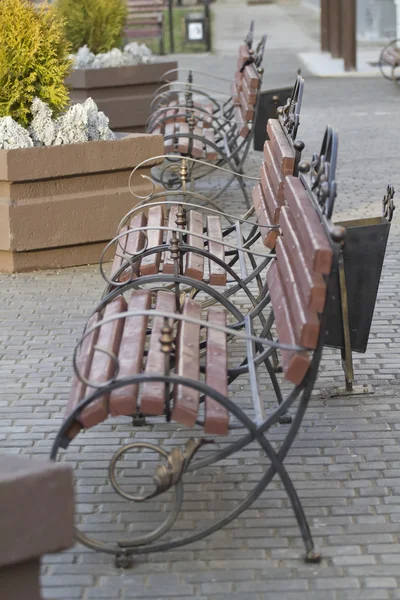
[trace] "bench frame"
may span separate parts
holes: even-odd
[[[266,40],[264,35],[255,52],[252,51],[250,65],[254,65],[259,78],[254,109],[254,118],[240,123],[234,118],[236,103],[231,95],[223,104],[210,95],[217,90],[208,90],[193,83],[193,71],[189,71],[187,82],[175,81],[167,83],[158,90],[152,104],[153,113],[149,120],[148,129],[151,133],[157,128],[165,125],[168,121],[167,113],[172,109],[168,102],[170,98],[175,100],[177,92],[185,92],[185,104],[175,104],[178,111],[174,118],[183,118],[188,123],[188,132],[176,132],[172,135],[164,135],[164,141],[187,140],[188,144],[188,153],[182,155],[193,158],[191,150],[193,144],[196,140],[201,143],[203,148],[212,150],[216,154],[216,159],[212,161],[203,160],[191,167],[190,178],[193,186],[195,181],[209,175],[215,170],[215,166],[227,166],[231,172],[235,174],[213,198],[216,199],[237,179],[247,205],[251,206],[245,183],[243,167],[248,155],[255,132],[254,125],[260,99],[263,71],[261,67]],[[194,94],[204,97],[216,107],[212,115],[212,125],[216,138],[214,143],[204,135],[198,135],[195,131],[196,120],[194,115],[203,110],[194,106]],[[155,169],[153,177],[166,188],[174,188],[178,182],[176,178],[165,179],[165,166],[158,175]],[[162,77],[163,81],[167,80],[168,76],[176,71],[166,72]],[[214,78],[220,80],[223,78]]]
[[[314,155],[313,165],[318,165],[318,173],[304,160],[299,166],[301,182],[331,242],[333,254],[333,266],[327,280],[327,299],[321,322],[317,344],[311,358],[311,365],[302,381],[293,388],[269,416],[264,413],[262,396],[258,382],[258,370],[275,350],[304,351],[300,346],[286,345],[273,340],[271,331],[274,321],[273,309],[269,314],[266,326],[260,336],[255,335],[250,314],[242,315],[242,331],[237,327],[215,327],[208,322],[173,313],[153,310],[138,310],[119,313],[86,330],[74,353],[74,370],[79,381],[93,390],[74,409],[65,420],[56,437],[50,457],[55,460],[61,448],[67,448],[70,441],[69,433],[76,423],[83,410],[106,393],[125,386],[147,382],[164,382],[168,390],[175,385],[183,385],[213,399],[237,419],[238,423],[231,423],[229,429],[244,429],[244,435],[221,450],[212,451],[202,458],[196,458],[197,451],[211,440],[203,438],[190,438],[184,449],[176,448],[169,453],[157,445],[139,441],[127,444],[118,450],[110,462],[109,475],[114,490],[126,499],[135,502],[142,502],[160,495],[171,488],[175,489],[173,506],[165,521],[149,534],[130,540],[112,544],[100,542],[78,532],[77,539],[90,548],[115,555],[118,566],[129,567],[134,555],[162,552],[200,540],[223,527],[252,505],[277,474],[280,478],[294,510],[306,551],[305,561],[318,563],[321,557],[315,549],[310,529],[298,495],[283,462],[298,432],[309,403],[317,376],[326,334],[326,306],[332,298],[332,286],[337,269],[341,244],[344,240],[344,228],[334,228],[325,215],[332,210],[336,194],[335,171],[336,157],[332,151],[338,144],[329,144],[331,151]],[[204,468],[232,455],[254,441],[258,443],[270,464],[246,498],[235,508],[211,525],[194,534],[179,536],[169,541],[158,541],[174,524],[180,512],[184,490],[183,474]],[[106,350],[96,346],[97,351],[106,353],[114,361],[115,373],[111,379],[100,384],[88,380],[80,371],[77,358],[82,341],[100,326],[119,319],[145,315],[160,316],[165,320],[160,343],[166,358],[164,374],[157,375],[142,373],[118,380],[118,357]],[[172,342],[171,320],[197,324],[206,329],[213,329],[246,342],[247,357],[241,364],[228,371],[229,381],[233,381],[242,373],[248,374],[256,419],[250,419],[238,404],[205,383],[171,373],[174,358]],[[115,468],[118,460],[127,452],[135,448],[149,449],[165,458],[168,464],[155,472],[155,492],[145,497],[132,496],[122,490],[117,480]],[[275,450],[268,439],[268,432],[289,409],[295,414],[279,448]],[[124,291],[137,287],[138,283],[134,279],[122,289],[115,289],[103,300],[100,309],[105,306]],[[198,287],[201,283],[175,274],[171,280]],[[141,278],[148,283],[157,284],[157,276]],[[166,391],[165,409],[168,417],[169,392]],[[329,135],[335,140],[337,134],[330,128]],[[272,388],[276,393],[274,381],[271,376]],[[322,173],[329,176],[321,179]],[[307,174],[311,170],[311,179]]]

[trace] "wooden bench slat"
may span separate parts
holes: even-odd
[[[185,123],[180,123],[178,127],[178,133],[184,136],[184,137],[178,137],[178,151],[184,154],[188,154],[189,152],[189,138],[187,137],[189,134],[189,126]]]
[[[118,355],[119,365],[118,380],[141,372],[146,336],[148,317],[144,315],[135,317],[126,317]],[[123,415],[135,415],[137,408],[138,384],[132,384],[112,391],[110,397],[110,413],[112,416]],[[150,308],[151,304],[151,293],[147,290],[134,290],[128,305],[128,311],[141,310],[146,310]]]
[[[236,82],[233,82],[231,86],[231,93],[234,104],[240,104],[240,97],[239,95],[240,93],[237,86]]]
[[[296,235],[296,225],[293,221],[293,217],[290,211],[287,207],[282,207],[280,219],[282,234],[281,240],[285,247],[295,270],[301,275],[297,277],[298,285],[306,303],[309,308],[321,313],[324,309],[326,297],[326,285],[322,275],[318,273],[311,272],[304,257],[302,248]]]
[[[175,370],[178,375],[198,381],[200,370],[199,340],[200,330],[200,326],[189,322],[182,321],[178,323],[178,331],[176,349],[176,363]],[[199,392],[187,386],[177,385],[175,388],[175,399],[172,414],[173,419],[189,427],[193,427],[197,418],[199,405]],[[189,317],[201,319],[201,304],[192,299],[186,299],[184,303],[182,314]]]
[[[280,205],[284,204],[284,178],[279,165],[272,151],[271,142],[267,140],[264,145],[264,155],[265,161],[264,163],[266,172],[267,172],[269,180],[274,191],[277,199]]]
[[[331,269],[333,255],[331,247],[317,213],[310,200],[306,191],[298,178],[288,176],[285,180],[285,186],[284,193],[285,199],[293,215],[294,221],[304,249],[304,255],[311,270],[321,274],[328,275]]]
[[[127,241],[127,235],[123,235],[125,236],[120,237],[115,247],[115,253],[111,271],[111,279],[115,279],[114,278],[116,274],[122,266],[124,261],[123,256]],[[128,231],[128,226],[124,226],[119,233],[124,234]]]
[[[257,99],[257,95],[256,90],[250,88],[245,78],[243,78],[242,81],[242,91],[248,103],[254,107],[256,103]]]
[[[165,374],[165,368],[164,364],[165,356],[161,349],[160,339],[164,321],[164,317],[155,317],[153,321],[145,370],[145,374]],[[143,384],[140,405],[140,412],[149,415],[160,415],[164,414],[165,408],[165,385],[161,382],[146,382]],[[161,311],[171,313],[175,313],[175,296],[173,292],[165,291],[159,291],[157,294],[155,309]]]
[[[239,47],[239,54],[237,64],[237,69],[240,70],[245,62],[250,59],[250,54],[248,46],[244,44]]]
[[[207,160],[213,161],[218,159],[218,152],[213,148],[210,146],[206,144],[205,147],[205,152]],[[211,128],[207,128],[209,129],[203,129],[203,135],[206,139],[207,140],[214,144],[215,144],[215,134],[213,129]]]
[[[165,139],[164,137],[164,150],[166,154],[171,153],[174,151],[175,143],[175,126],[176,128],[175,122],[171,123],[167,123],[165,126],[165,131],[164,135],[167,136],[173,136],[169,139]]]
[[[280,166],[282,175],[284,176],[289,175],[293,175],[295,164],[295,157],[294,152],[282,128],[278,119],[268,119],[267,129],[268,135],[270,139],[272,150]]]
[[[265,197],[264,196],[261,184],[257,184],[253,189],[252,196],[258,223],[261,225],[268,225],[277,224],[277,223],[272,216]],[[275,248],[276,241],[279,235],[279,230],[273,230],[261,227],[261,235],[265,246],[271,249]],[[269,185],[268,181],[264,181],[264,186],[269,187],[270,192],[269,197],[273,199],[273,193]],[[278,207],[275,213],[279,215],[280,207]]]
[[[99,333],[99,327],[83,339],[77,359],[77,368],[83,377],[88,378],[94,354],[94,346],[96,345]],[[86,385],[75,375],[74,375],[65,413],[65,417],[68,417],[83,399],[85,397]],[[102,318],[100,313],[96,312],[88,321],[86,326],[86,330],[89,330],[100,322]]]
[[[254,108],[247,100],[243,92],[239,93],[240,104],[242,108],[242,113],[247,121],[252,121],[254,117]]]
[[[187,239],[189,245],[203,250],[204,244],[204,239],[198,236],[203,234],[203,214],[197,211],[191,210],[188,214],[188,230],[199,235],[196,235],[188,234]],[[185,275],[193,278],[202,282],[204,275],[204,257],[189,251],[186,256],[186,264]]]
[[[147,220],[144,212],[137,213],[131,220],[129,227],[132,231],[126,235],[127,240],[125,247],[126,256],[129,258],[133,258],[135,254],[139,253],[144,247],[145,239],[145,235],[144,231],[134,231],[135,229],[146,226]],[[128,264],[127,266],[121,274],[118,281],[122,282],[129,281],[132,277],[132,267]],[[133,278],[139,274],[141,259],[134,263],[133,274]]]
[[[256,90],[258,89],[260,80],[258,75],[253,64],[252,65],[248,65],[244,70],[244,78],[246,81],[249,88],[252,89]]]
[[[278,269],[276,263],[273,263],[267,273],[267,281],[275,318],[276,328],[279,340],[281,344],[295,345],[297,344],[291,324],[291,319],[286,297],[284,293],[284,289],[281,282]],[[302,382],[311,364],[310,357],[307,352],[297,352],[286,350],[281,350],[283,371],[287,380],[298,385]]]
[[[124,319],[119,318],[101,326],[96,345],[98,347],[114,354],[118,355],[119,348],[124,326]],[[95,351],[92,362],[88,379],[99,384],[107,381],[113,378],[115,374],[115,363],[109,355],[103,352]],[[103,421],[107,418],[109,411],[109,398],[110,394],[106,393],[101,397],[95,400],[87,407],[82,412],[79,420],[85,428],[90,428]],[[104,312],[103,320],[120,313],[126,311],[127,305],[123,296],[119,296],[107,305]]]
[[[174,261],[171,257],[170,251],[169,250],[164,253],[163,258],[164,256],[163,265],[163,273],[174,274]],[[176,219],[178,211],[178,206],[173,205],[169,211],[168,220],[168,228],[176,229],[177,225],[176,224]],[[167,237],[167,243],[170,244],[172,237],[172,232],[168,230]]]
[[[209,327],[207,331],[206,364],[206,384],[227,397],[228,393],[227,368],[228,368],[227,344],[226,335]],[[205,421],[204,430],[206,434],[222,435],[226,435],[228,431],[229,421],[229,414],[227,410],[215,400],[208,396],[205,399]],[[213,325],[226,326],[226,310],[222,307],[210,307],[208,310],[208,322]]]
[[[146,275],[154,274],[158,273],[161,259],[161,252],[157,252],[142,259],[140,267],[140,275]],[[157,228],[163,226],[164,220],[162,206],[153,206],[149,208],[148,215],[147,226]],[[146,231],[148,240],[147,249],[154,248],[161,245],[163,240],[163,231],[159,229],[150,229]]]
[[[192,142],[192,148],[191,153],[193,157],[198,158],[202,158],[203,156],[203,140],[201,139],[193,139]],[[203,130],[199,126],[195,126],[193,131],[193,135],[196,135],[203,139]]]
[[[281,204],[278,200],[277,194],[271,183],[269,175],[266,164],[263,162],[260,169],[260,174],[262,191],[266,202],[266,205],[271,216],[273,224],[278,224],[280,215]]]
[[[319,319],[315,311],[313,311],[306,307],[302,299],[297,279],[305,276],[303,273],[294,273],[286,250],[281,239],[277,239],[276,248],[277,264],[286,293],[286,297],[288,301],[288,306],[291,313],[293,327],[300,345],[305,347],[314,349],[317,345],[320,327]]]
[[[222,230],[220,217],[216,215],[209,215],[207,218],[207,232],[209,237],[220,240],[220,243],[209,241],[209,245],[208,247],[210,254],[223,261],[225,260],[225,252],[223,242]],[[210,284],[216,286],[226,286],[227,278],[225,269],[210,259],[209,263],[210,279]]]

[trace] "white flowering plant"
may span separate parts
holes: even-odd
[[[51,146],[101,140],[108,140],[115,139],[115,134],[109,129],[109,120],[104,113],[99,110],[92,98],[88,98],[83,104],[76,104],[72,106],[62,115],[56,119],[52,118],[52,111],[49,106],[36,97],[32,102],[31,111],[33,118],[27,129],[21,126],[9,116],[0,118],[0,149],[6,149],[27,148],[37,146]]]
[[[129,66],[153,62],[154,58],[151,50],[144,44],[140,44],[133,42],[128,44],[121,50],[116,48],[104,53],[94,54],[86,45],[80,48],[77,53],[69,56],[73,61],[73,69],[96,69],[114,67]]]

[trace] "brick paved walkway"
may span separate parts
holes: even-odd
[[[303,550],[293,515],[281,486],[277,482],[238,521],[208,539],[178,551],[137,560],[134,570],[118,572],[107,555],[97,555],[78,546],[62,555],[46,557],[43,570],[44,598],[67,600],[107,599],[254,600],[301,600],[400,599],[400,371],[399,299],[400,269],[400,229],[395,216],[367,355],[356,357],[357,382],[371,381],[376,391],[372,396],[330,399],[324,391],[342,380],[338,352],[325,351],[318,387],[300,433],[286,463],[311,522],[313,534],[324,558],[321,565],[307,566],[300,560]],[[71,374],[71,354],[88,314],[104,287],[96,266],[0,277],[2,308],[0,383],[0,450],[34,456],[47,456],[62,416]],[[326,121],[340,128],[339,198],[336,214],[338,219],[351,214],[379,214],[381,198],[389,181],[400,191],[400,174],[397,155],[400,132],[398,89],[379,79],[307,80],[300,137],[306,142],[306,158],[318,147]],[[148,522],[155,523],[164,507],[156,502],[152,508],[137,506],[133,517],[111,492],[105,472],[106,463],[118,445],[132,439],[148,438],[167,447],[184,442],[186,434],[180,426],[151,425],[133,434],[127,419],[101,426],[101,436],[90,431],[75,441],[68,457],[80,476],[78,513],[87,530],[112,539],[124,532],[146,531]],[[191,530],[239,502],[260,476],[264,463],[257,448],[251,447],[221,464],[188,477],[183,517],[177,524],[178,531]],[[232,211],[241,212],[241,198],[236,189],[225,196],[224,203]],[[256,175],[261,155],[254,153],[249,157],[248,172]],[[235,398],[245,406],[248,398],[246,384],[236,388]],[[273,441],[281,439],[281,427],[272,432]]]

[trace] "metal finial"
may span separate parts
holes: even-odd
[[[344,227],[336,225],[332,228],[331,232],[331,236],[332,240],[338,243],[343,244],[345,240],[346,235],[346,231]]]
[[[309,162],[305,160],[303,161],[301,161],[298,166],[298,170],[302,173],[305,174],[309,173],[311,166]]]
[[[163,327],[161,331],[161,336],[159,340],[161,345],[161,351],[165,354],[170,354],[172,351],[173,338],[172,333],[172,329],[170,325],[167,317],[164,317],[164,323]]]

